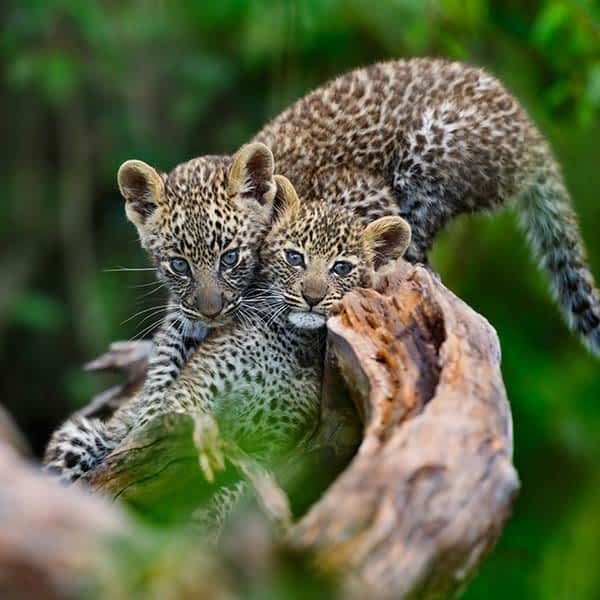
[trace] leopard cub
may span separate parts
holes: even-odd
[[[207,156],[191,160],[178,166],[167,174],[162,174],[140,160],[127,160],[118,171],[118,186],[125,200],[125,211],[129,220],[136,226],[141,244],[156,267],[157,274],[169,290],[169,311],[154,339],[144,388],[146,400],[159,400],[177,376],[195,349],[211,329],[219,327],[240,315],[242,295],[254,278],[260,246],[269,228],[276,188],[273,171],[274,163],[272,152],[261,143],[253,143],[242,147],[234,157]]]
[[[64,482],[76,480],[120,443],[133,427],[139,427],[158,414],[176,412],[215,418],[221,438],[229,440],[267,464],[313,431],[318,419],[326,320],[333,305],[356,286],[371,286],[377,269],[402,256],[410,242],[410,227],[401,217],[384,217],[365,224],[343,208],[329,208],[318,202],[300,202],[290,182],[282,176],[275,176],[277,192],[273,200],[273,224],[260,251],[257,278],[241,300],[252,319],[227,324],[212,331],[193,353],[179,375],[162,396],[149,401],[143,391],[116,412],[107,423],[82,419],[67,422],[53,436],[48,447],[45,461],[47,469],[57,473]],[[209,458],[214,455],[211,434],[196,443]],[[263,308],[260,314],[255,310],[258,304]]]

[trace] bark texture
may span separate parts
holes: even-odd
[[[512,460],[512,421],[500,370],[500,349],[494,329],[424,268],[404,266],[383,280],[378,290],[359,290],[345,297],[338,315],[329,320],[330,346],[365,424],[364,438],[354,459],[321,499],[298,524],[291,535],[295,545],[318,552],[319,562],[349,575],[352,586],[369,587],[381,598],[447,598],[461,589],[500,534],[519,486]]]

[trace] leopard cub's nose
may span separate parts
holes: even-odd
[[[324,294],[320,292],[306,291],[302,291],[302,295],[307,304],[312,308],[321,302],[324,298]]]
[[[196,301],[196,310],[207,318],[214,318],[223,310],[224,304],[224,295],[219,291],[205,291],[197,294]]]

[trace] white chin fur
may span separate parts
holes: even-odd
[[[183,313],[182,312],[182,316],[186,323],[189,328],[189,333],[187,333],[188,336],[197,339],[201,338],[206,337],[210,327],[199,320],[193,319]]]
[[[317,329],[325,326],[327,318],[324,315],[312,312],[298,311],[291,311],[288,316],[288,319],[291,324],[299,328],[306,329]]]

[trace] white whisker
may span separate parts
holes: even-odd
[[[150,307],[139,311],[122,322],[121,321],[121,325],[123,325],[136,317],[146,313],[150,311],[161,310],[171,308],[176,308],[176,306],[169,302],[168,304]]]
[[[276,308],[266,322],[266,325],[269,326],[277,320],[288,308],[287,304],[282,304],[282,305]]]
[[[142,338],[146,335],[153,331],[163,323],[164,319],[165,318],[161,317],[153,323],[145,328],[140,332],[128,340],[131,342]]]
[[[157,309],[157,310],[145,316],[138,324],[138,326],[140,326],[149,319],[154,317],[155,316],[159,313],[162,312],[163,308],[159,309]]]
[[[158,286],[151,290],[143,294],[139,297],[140,300],[149,296],[155,293],[161,289],[161,288],[165,287],[164,284],[160,283]]]
[[[137,284],[126,286],[130,289],[142,288],[147,287],[158,284],[163,285],[165,284],[162,282],[157,282],[157,280],[153,280],[147,283]]]
[[[103,272],[136,272],[151,271],[155,271],[158,269],[154,268],[133,268],[121,267],[118,267],[114,268],[104,269]]]

